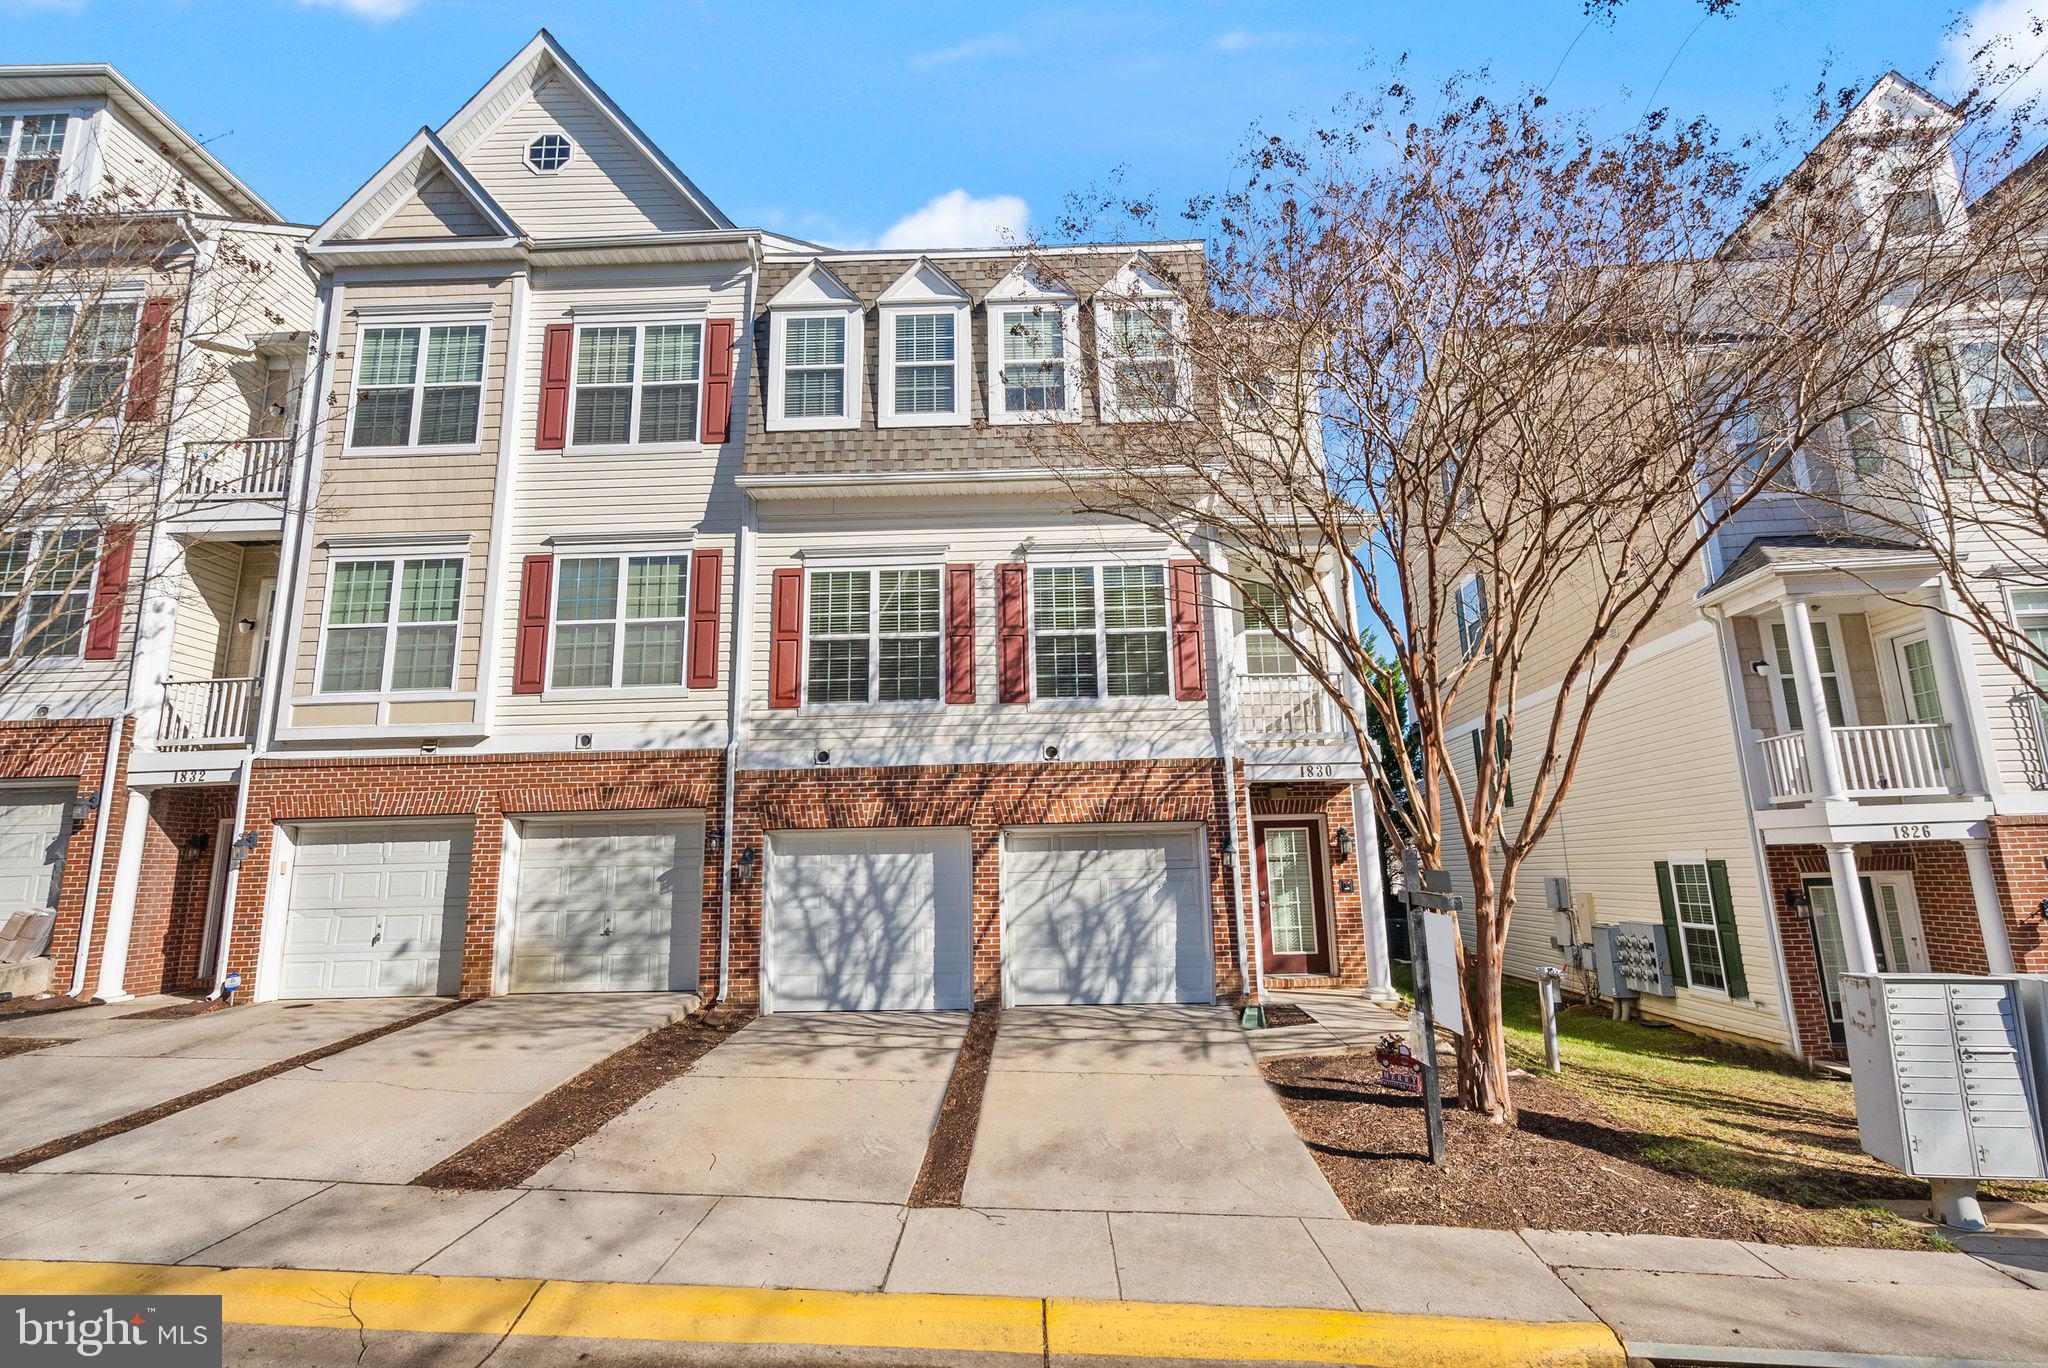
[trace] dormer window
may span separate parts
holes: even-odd
[[[987,297],[990,422],[1067,421],[1080,416],[1080,391],[1075,369],[1079,357],[1078,304],[1074,296],[1035,263],[1026,261],[1010,273]]]
[[[7,194],[18,201],[41,201],[54,197],[57,188],[58,172],[68,129],[68,116],[61,113],[19,116],[0,116],[0,159],[5,161]]]
[[[1180,337],[1185,326],[1185,309],[1172,285],[1142,255],[1129,262],[1096,298],[1096,322],[1103,417],[1109,421],[1160,421],[1183,415],[1190,386]]]
[[[926,259],[921,258],[878,298],[879,356],[878,424],[885,427],[958,425],[967,423],[971,382],[970,337],[971,300],[964,290]]]
[[[572,145],[567,137],[559,133],[547,133],[534,138],[527,146],[525,153],[525,164],[535,173],[550,174],[559,171],[568,164],[572,156]]]
[[[813,261],[770,301],[770,359],[766,427],[770,430],[839,429],[858,427],[865,343],[864,312],[858,298],[823,263]]]
[[[1893,191],[1887,206],[1888,232],[1892,235],[1923,235],[1937,231],[1941,227],[1942,218],[1936,193],[1930,180],[1923,179]]]

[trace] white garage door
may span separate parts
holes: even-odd
[[[972,1006],[969,947],[970,859],[964,831],[875,830],[777,833],[772,838],[764,948],[764,1003],[769,1011],[962,1009]]]
[[[639,991],[691,991],[697,987],[704,839],[702,817],[658,821],[601,819],[527,821],[521,828],[517,895],[510,953],[510,992]]]
[[[74,792],[68,788],[0,791],[0,960],[27,959],[39,951],[46,938],[57,896],[69,826],[65,815]]]
[[[298,832],[278,995],[288,998],[447,994],[457,992],[468,895],[471,837],[468,827],[395,825],[301,828]]]
[[[1097,828],[1068,832],[1037,830],[1007,832],[1003,862],[1003,924],[1006,1001],[1011,1004],[1207,1003],[1214,995],[1208,886],[1198,832],[1137,827],[1127,830]]]

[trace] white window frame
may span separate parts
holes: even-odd
[[[1070,297],[1045,294],[991,299],[985,304],[989,422],[998,425],[1076,421],[1081,417],[1081,349],[1079,337],[1079,304]],[[1057,308],[1060,319],[1064,407],[1056,410],[1009,410],[1006,405],[1002,337],[1009,315]]]
[[[559,128],[542,130],[527,140],[521,151],[521,162],[530,173],[537,175],[555,175],[568,168],[575,161],[577,152],[575,141]],[[534,146],[546,138],[559,138],[566,147],[566,153],[561,163],[553,167],[542,167],[533,160]]]
[[[1026,604],[1029,682],[1032,706],[1050,709],[1081,708],[1147,708],[1175,704],[1177,683],[1173,644],[1173,587],[1171,566],[1166,559],[1059,559],[1027,561]],[[1039,572],[1060,570],[1092,570],[1096,693],[1091,697],[1058,697],[1042,694],[1038,687],[1038,646],[1041,631],[1036,614],[1036,585]],[[1161,572],[1165,618],[1164,628],[1114,629],[1116,635],[1160,634],[1164,636],[1166,677],[1164,690],[1154,695],[1112,695],[1109,691],[1108,639],[1112,633],[1106,622],[1103,572],[1111,567],[1121,570],[1156,568]],[[1047,632],[1062,636],[1082,636],[1083,632],[1048,627]]]
[[[597,454],[701,447],[704,414],[705,340],[707,331],[703,317],[680,317],[587,318],[574,323],[571,352],[570,389],[564,451],[573,454]],[[657,382],[657,387],[667,388],[687,383],[697,391],[696,419],[689,437],[645,442],[639,436],[642,394],[647,383],[642,372],[646,356],[645,333],[649,327],[694,327],[698,333],[696,378],[687,382]],[[588,329],[631,329],[634,334],[633,378],[624,386],[613,384],[592,384],[590,388],[631,390],[626,442],[576,442],[577,399],[584,386],[577,379],[583,336]]]
[[[1812,611],[1809,618],[1826,636],[1834,666],[1832,671],[1822,670],[1822,677],[1835,679],[1843,710],[1843,722],[1836,724],[1845,727],[1860,725],[1845,653],[1844,639],[1837,614]],[[1794,730],[1785,703],[1784,690],[1795,676],[1784,671],[1776,646],[1776,631],[1785,630],[1787,641],[1787,655],[1791,653],[1789,620],[1781,615],[1765,622],[1762,627],[1764,649],[1772,668],[1772,703],[1775,720],[1780,736]],[[1796,655],[1791,661],[1791,669],[1797,671]],[[1825,697],[1819,701],[1825,707]]]
[[[344,454],[376,457],[416,453],[465,453],[481,451],[489,398],[493,327],[488,313],[450,313],[435,315],[365,315],[358,319],[353,344],[352,373],[343,448]],[[429,334],[436,327],[459,328],[482,327],[482,371],[478,383],[478,409],[475,435],[470,442],[449,444],[421,444],[418,440],[424,400],[426,363]],[[413,393],[407,444],[387,446],[357,446],[355,442],[356,412],[362,394],[363,332],[372,329],[400,329],[417,328],[420,333],[411,388]],[[374,387],[380,390],[400,388],[394,385]]]
[[[11,623],[6,624],[7,640],[0,656],[11,668],[24,667],[35,668],[73,665],[83,661],[90,632],[104,542],[98,529],[82,527],[31,528],[22,533],[30,542],[27,564],[27,578],[23,590],[0,600],[0,607],[12,602],[20,605],[21,610]],[[37,592],[32,587],[37,567],[45,557],[47,539],[69,533],[82,533],[91,545],[90,568],[79,585],[64,591],[65,596],[82,595],[85,601],[81,627],[69,649],[65,652],[23,656],[19,655],[24,633],[36,617],[28,609],[28,602]]]
[[[1261,581],[1248,581],[1239,590],[1239,625],[1238,668],[1241,675],[1248,680],[1297,678],[1305,673],[1304,663],[1279,632],[1264,622],[1250,594],[1245,591],[1251,583],[1265,583]],[[1255,636],[1271,638],[1288,663],[1288,670],[1276,673],[1254,674],[1251,668],[1250,651],[1251,639]],[[1276,587],[1266,584],[1279,600],[1279,609],[1291,618],[1291,609]]]
[[[330,547],[325,569],[322,613],[311,695],[297,701],[301,704],[396,700],[401,701],[438,700],[469,696],[458,688],[470,576],[468,545],[464,542],[402,549],[370,546]],[[408,563],[454,559],[461,566],[456,598],[455,635],[449,684],[442,688],[393,690],[391,681],[395,660],[396,634],[400,626],[424,626],[428,623],[400,624],[398,612]],[[393,567],[389,610],[384,624],[385,641],[378,689],[372,690],[325,691],[325,666],[332,629],[332,607],[337,567],[343,563],[389,562]],[[341,624],[344,630],[366,628],[376,624]]]
[[[542,699],[677,697],[688,693],[690,606],[691,577],[695,569],[691,542],[618,545],[563,543],[557,546],[549,602],[548,642]],[[615,562],[617,573],[614,614],[610,621],[613,631],[610,683],[601,685],[558,685],[554,682],[556,650],[564,623],[558,616],[562,583],[561,565],[569,560],[609,560]],[[677,683],[627,686],[622,683],[626,627],[631,624],[675,622],[682,627],[684,649]],[[683,615],[679,618],[627,618],[627,572],[632,559],[677,558],[683,562]],[[568,625],[590,625],[603,619],[575,620]]]
[[[860,426],[865,378],[865,311],[857,306],[805,306],[772,307],[770,311],[770,356],[767,410],[763,421],[767,430],[848,430]],[[845,319],[845,369],[844,412],[838,415],[784,416],[786,350],[788,325],[793,318],[834,317]]]
[[[1684,969],[1685,986],[1690,991],[1723,998],[1729,998],[1727,967],[1720,945],[1720,927],[1712,902],[1712,879],[1708,859],[1703,852],[1671,852],[1667,858],[1672,884],[1673,914],[1678,933],[1680,961]],[[1687,921],[1685,901],[1680,889],[1679,870],[1688,867],[1697,868],[1707,897],[1707,920],[1704,926],[1714,937],[1720,986],[1702,985],[1695,981],[1690,948],[1685,933],[1687,928],[1702,929],[1700,921]]]
[[[2025,356],[2017,366],[2004,355],[2005,334],[1960,332],[1941,341],[1948,349],[1955,376],[1956,400],[1960,407],[1959,418],[1975,442],[1978,455],[1995,463],[1997,470],[2035,479],[2048,475],[2048,466],[2027,465],[2011,460],[2003,449],[1992,450],[1997,438],[1991,433],[1992,419],[2004,410],[2036,410],[2048,417],[2048,399],[2033,403],[2034,398],[2048,392],[2048,329],[2032,337]],[[1995,404],[1988,401],[1997,395],[1989,393],[1981,397],[1972,393],[1974,373],[1964,357],[1969,347],[1994,347],[1998,366],[2032,374],[2020,376],[2027,390],[2013,402]],[[2039,433],[2040,416],[2021,431]]]
[[[2030,619],[2039,619],[2042,627],[2048,630],[2048,588],[2016,587],[2008,585],[2005,589],[2007,616],[2015,631],[2025,638]],[[2048,688],[2048,663],[2034,667],[2036,685]],[[2039,607],[2022,606],[2020,595],[2039,594],[2043,601]],[[2044,733],[2042,740],[2044,756],[2048,756],[2048,733]]]
[[[24,203],[49,203],[63,198],[68,189],[66,175],[89,117],[72,110],[31,109],[22,110],[0,110],[0,119],[9,120],[4,139],[0,139],[0,198],[13,203],[14,181],[20,159],[19,150],[23,121],[34,118],[65,118],[64,141],[58,153],[51,195]]]
[[[1486,629],[1492,607],[1486,592],[1483,575],[1475,572],[1466,575],[1458,583],[1454,591],[1454,610],[1461,653],[1464,658],[1470,658],[1486,646]],[[1468,589],[1478,589],[1477,617],[1468,616]]]
[[[48,308],[71,310],[72,316],[66,330],[66,347],[56,364],[60,373],[50,415],[36,425],[43,429],[117,428],[125,419],[127,391],[139,339],[144,295],[139,289],[123,288],[90,300],[56,298],[39,301],[15,301],[16,313]],[[64,413],[81,368],[90,364],[75,349],[82,313],[103,308],[126,308],[132,310],[126,348],[122,358],[122,376],[110,412],[90,419],[69,418]],[[14,317],[7,331],[4,357],[0,357],[0,398],[10,391],[18,344],[26,334],[20,317]]]
[[[894,304],[879,307],[878,427],[931,427],[966,426],[971,420],[973,334],[970,304],[935,302]],[[953,321],[954,356],[952,364],[954,408],[944,413],[902,413],[896,408],[896,328],[901,319],[920,316],[950,316]],[[923,367],[943,363],[911,363]]]
[[[923,712],[944,708],[948,658],[946,623],[946,581],[944,565],[933,561],[847,562],[830,561],[804,567],[804,590],[802,606],[802,674],[799,694],[803,708],[818,712]],[[938,578],[939,618],[936,634],[939,659],[937,696],[931,699],[883,700],[879,695],[881,645],[886,636],[881,629],[880,574],[890,571],[936,573]],[[869,643],[867,697],[864,701],[842,700],[812,702],[810,695],[810,667],[813,657],[810,611],[813,579],[817,574],[864,573],[868,575],[868,630],[864,639]],[[921,639],[925,633],[890,633],[885,639]],[[862,640],[861,636],[850,634],[825,634],[824,640]]]
[[[1095,307],[1098,395],[1105,422],[1161,422],[1185,418],[1189,415],[1192,370],[1183,340],[1186,334],[1186,309],[1180,300],[1165,296],[1142,294],[1130,296],[1098,298]],[[1115,315],[1129,311],[1143,312],[1164,323],[1168,342],[1168,360],[1174,369],[1177,401],[1174,407],[1127,405],[1120,399],[1116,377],[1116,364],[1125,359],[1115,344]]]

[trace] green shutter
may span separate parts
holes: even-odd
[[[1963,410],[1960,381],[1953,352],[1945,343],[1928,343],[1919,347],[1919,357],[1930,410],[1933,442],[1944,476],[1964,474],[1971,466],[1967,420]]]
[[[1509,771],[1507,744],[1504,721],[1497,718],[1495,731],[1496,741],[1496,764],[1501,769],[1502,802],[1503,808],[1513,808],[1514,800],[1511,775]],[[1470,734],[1473,759],[1475,789],[1482,760],[1482,744],[1479,732],[1476,726]]]
[[[1671,973],[1675,986],[1689,986],[1677,915],[1674,889],[1669,861],[1656,861],[1655,871],[1663,923],[1667,934],[1667,944]]]
[[[1745,999],[1749,998],[1741,953],[1740,940],[1734,917],[1726,861],[1710,860],[1707,864],[1711,894],[1728,993],[1731,998]]]

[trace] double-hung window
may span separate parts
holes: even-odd
[[[320,677],[321,693],[368,693],[445,691],[453,689],[465,560],[458,555],[340,558],[331,567]]]
[[[6,367],[5,392],[8,412],[20,422],[42,422],[57,418],[73,422],[107,421],[117,417],[134,343],[138,310],[134,303],[103,303],[95,305],[50,304],[27,308],[14,320]]]
[[[92,530],[27,531],[0,542],[0,659],[64,659],[82,656],[99,549],[99,537]]]
[[[909,422],[938,422],[951,420],[962,414],[964,396],[959,381],[959,315],[953,308],[940,311],[891,310],[885,315],[890,379],[887,416]]]
[[[1867,478],[1878,473],[1883,467],[1883,433],[1875,410],[1866,403],[1847,410],[1842,419],[1844,445],[1854,472],[1859,478]]]
[[[2014,590],[2011,595],[2015,623],[2029,645],[2032,656],[2030,672],[2037,687],[2048,690],[2048,590]],[[2044,737],[2044,744],[2048,744],[2048,737]]]
[[[1078,412],[1078,392],[1069,366],[1076,315],[1074,306],[1053,302],[989,305],[991,333],[993,419],[1067,418]]]
[[[1032,630],[1036,697],[1046,699],[1142,698],[1167,696],[1170,687],[1167,595],[1164,565],[1111,565],[1093,566],[1040,566],[1032,571]]]
[[[2048,364],[2037,341],[2007,340],[1964,341],[1957,349],[1964,401],[1981,434],[1981,441],[1988,454],[2011,468],[2028,471],[2048,471]]]
[[[578,328],[574,381],[572,447],[691,442],[697,441],[702,373],[702,323],[595,324]]]
[[[807,586],[805,699],[810,704],[937,702],[941,695],[941,577],[938,568],[820,570],[809,573]]]
[[[685,685],[688,554],[678,552],[564,557],[557,561],[550,687],[560,689],[647,688],[677,689]]]
[[[1486,638],[1488,610],[1483,578],[1474,573],[1460,583],[1456,591],[1454,603],[1461,652],[1468,658],[1483,648]]]
[[[1692,987],[1727,992],[1727,981],[1709,871],[1705,862],[1674,862],[1670,865],[1675,908],[1685,962],[1686,978]]]
[[[783,330],[781,416],[790,419],[838,419],[847,415],[848,375],[847,318],[841,314],[792,316],[787,319]]]
[[[0,161],[5,163],[7,192],[10,198],[19,201],[40,201],[50,199],[56,194],[59,170],[69,127],[69,118],[61,113],[19,116],[0,116]]]
[[[1246,674],[1253,676],[1274,676],[1300,674],[1300,661],[1285,640],[1291,625],[1290,611],[1284,598],[1272,585],[1249,581],[1242,587],[1245,605],[1243,635]]]
[[[354,411],[349,447],[366,450],[417,447],[471,447],[477,442],[483,384],[487,325],[467,324],[381,324],[364,326],[358,335]]]
[[[1830,723],[1836,727],[1847,725],[1845,703],[1827,622],[1813,620],[1812,625],[1813,644],[1822,679],[1823,692]],[[1795,681],[1795,668],[1785,622],[1779,621],[1771,625],[1773,647],[1782,702],[1788,731],[1796,731],[1803,726]]]
[[[1173,416],[1182,406],[1181,364],[1174,338],[1176,308],[1168,303],[1113,306],[1097,316],[1108,324],[1102,339],[1106,416],[1116,419],[1155,419]]]

